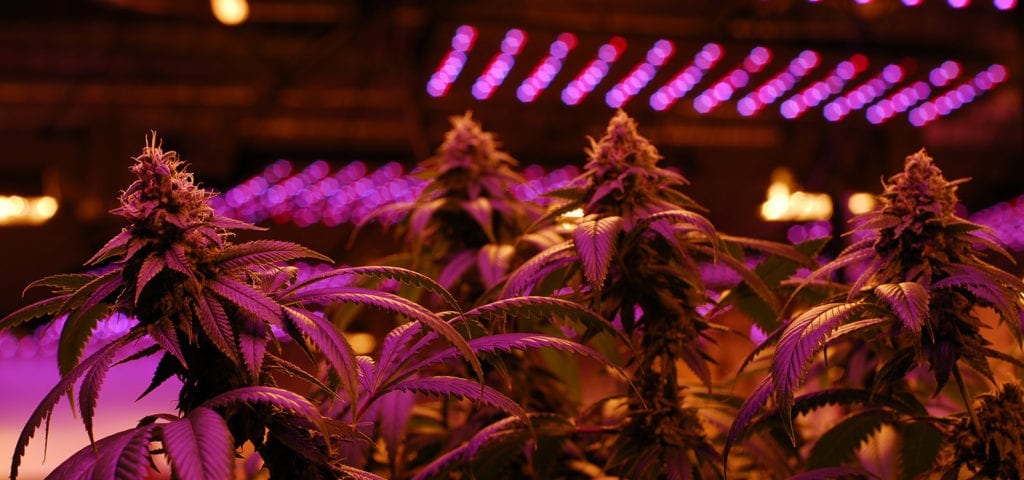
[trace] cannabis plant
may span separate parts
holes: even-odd
[[[513,296],[535,293],[558,294],[590,306],[612,322],[628,339],[634,389],[625,397],[619,397],[593,409],[611,408],[615,402],[625,405],[625,415],[618,419],[599,418],[597,443],[610,448],[610,454],[595,453],[595,461],[604,461],[606,471],[629,478],[714,478],[722,475],[721,458],[704,428],[697,410],[683,406],[685,387],[679,383],[679,365],[685,365],[710,389],[712,354],[707,350],[714,341],[711,332],[721,327],[701,312],[715,300],[704,282],[700,262],[717,262],[736,271],[763,303],[778,309],[778,299],[746,264],[742,253],[744,246],[757,248],[810,262],[796,251],[768,242],[721,235],[701,213],[704,209],[679,190],[688,182],[679,173],[657,166],[661,156],[650,142],[638,133],[635,121],[619,110],[611,120],[603,137],[591,143],[584,172],[566,188],[551,193],[562,200],[546,217],[554,221],[573,211],[582,211],[582,218],[572,226],[571,239],[542,251],[510,275],[502,293]]]
[[[274,478],[370,478],[370,474],[354,469],[336,454],[341,444],[361,438],[352,428],[360,416],[350,415],[348,424],[323,415],[324,405],[313,405],[305,396],[276,386],[277,375],[295,376],[328,392],[327,402],[366,407],[366,360],[357,358],[342,334],[319,310],[328,304],[347,303],[373,306],[414,321],[409,326],[428,330],[469,364],[479,381],[483,369],[472,348],[448,320],[415,303],[389,293],[356,287],[342,280],[358,274],[396,278],[443,290],[414,272],[389,267],[340,269],[305,278],[282,262],[303,258],[326,261],[326,257],[293,243],[268,240],[233,243],[231,230],[257,227],[217,215],[207,203],[211,194],[197,186],[174,151],[163,152],[154,135],[130,169],[138,178],[122,194],[115,213],[125,218],[128,225],[86,262],[89,272],[49,276],[28,286],[52,288],[54,296],[20,309],[0,320],[0,329],[12,328],[31,320],[66,318],[59,341],[58,362],[62,377],[31,415],[17,441],[10,477],[17,477],[20,460],[32,436],[65,394],[78,408],[92,445],[72,457],[52,474],[57,478],[110,477],[143,478],[151,468],[153,455],[166,454],[176,479],[229,478],[236,452],[247,443],[254,447]],[[183,381],[178,400],[179,415],[157,414],[141,419],[137,426],[96,441],[93,437],[93,420],[97,400],[106,372],[114,365],[156,355],[161,356],[146,394],[172,376]],[[474,382],[443,379],[434,384],[399,378],[369,389],[377,395],[399,390],[470,396],[519,412],[480,385],[468,386]],[[97,322],[118,311],[138,319],[136,326],[84,357],[83,353]],[[290,341],[327,372],[323,377],[301,369],[282,354],[281,342]]]
[[[1010,258],[989,230],[957,216],[957,185],[965,180],[947,181],[924,149],[906,158],[904,171],[886,180],[880,208],[854,219],[853,242],[831,261],[807,277],[806,288],[838,285],[826,281],[846,266],[856,273],[852,283],[795,316],[771,336],[770,373],[742,407],[730,433],[730,444],[736,441],[771,397],[776,407],[754,422],[760,426],[776,422],[793,444],[806,441],[794,426],[793,417],[827,405],[858,406],[817,439],[806,460],[808,468],[834,467],[853,458],[859,446],[884,425],[893,426],[903,439],[899,468],[902,478],[911,478],[931,468],[942,439],[940,420],[929,414],[928,398],[940,395],[952,377],[957,395],[966,408],[971,429],[983,442],[990,437],[991,422],[981,422],[974,413],[967,371],[995,383],[989,358],[1020,364],[1016,358],[992,348],[980,331],[987,326],[982,310],[991,310],[1020,343],[1024,287],[1021,280],[985,260],[986,250]],[[808,372],[824,372],[819,355],[830,344],[827,359],[834,372],[830,387],[800,392]]]
[[[451,127],[435,155],[420,163],[414,175],[427,181],[422,193],[412,201],[387,205],[377,210],[367,220],[398,221],[404,236],[404,258],[392,260],[435,278],[464,303],[473,304],[486,291],[499,283],[514,263],[517,248],[544,248],[553,243],[551,231],[523,235],[526,230],[543,212],[538,205],[518,199],[513,193],[516,187],[526,182],[516,170],[517,161],[503,151],[492,133],[485,131],[468,111],[462,116],[450,117]]]

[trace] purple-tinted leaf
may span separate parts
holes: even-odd
[[[511,245],[505,245],[489,244],[482,247],[479,251],[477,259],[477,264],[484,286],[489,289],[498,284],[507,272],[513,255],[516,249]]]
[[[291,391],[269,386],[253,386],[251,387],[244,387],[228,391],[208,400],[201,405],[203,407],[212,408],[239,403],[251,404],[260,403],[279,407],[301,416],[315,425],[320,426],[322,421],[319,411],[304,397]]]
[[[232,478],[233,460],[233,442],[225,420],[222,416],[209,408],[199,407],[189,413],[187,417],[161,425],[164,448],[169,456],[175,477],[184,480],[220,480]]]
[[[852,285],[849,287],[846,301],[851,302],[860,294],[864,288],[876,282],[876,278],[884,266],[892,261],[887,257],[874,255],[863,269],[859,274]]]
[[[563,318],[568,318],[581,322],[588,332],[606,332],[621,341],[623,345],[630,345],[629,341],[623,333],[616,329],[613,325],[598,314],[587,308],[571,301],[551,297],[533,296],[524,296],[500,300],[480,306],[466,313],[465,316],[469,318],[478,316],[487,317],[508,315],[513,317],[554,321]]]
[[[422,247],[422,243],[427,234],[427,228],[436,210],[442,206],[447,201],[443,198],[439,198],[426,203],[418,204],[413,211],[409,218],[408,236],[413,239],[412,252],[418,252]]]
[[[399,446],[405,436],[406,427],[409,421],[415,401],[415,394],[411,392],[393,391],[380,396],[376,401],[379,417],[378,422],[381,434],[392,458],[396,458]]]
[[[303,309],[292,307],[284,307],[286,316],[302,334],[309,338],[311,344],[323,353],[332,369],[336,372],[349,395],[350,402],[355,403],[358,396],[358,368],[355,362],[355,353],[349,343],[335,326],[320,315]]]
[[[187,369],[188,367],[181,350],[177,336],[177,332],[173,324],[169,321],[160,321],[146,327],[148,335],[158,344],[178,360],[183,369]]]
[[[877,286],[874,291],[877,296],[890,306],[892,310],[901,321],[904,327],[912,332],[919,333],[921,328],[928,316],[930,295],[926,287],[916,282],[901,282],[896,284],[889,283]]]
[[[94,368],[108,368],[115,356],[120,350],[133,341],[138,339],[143,333],[142,329],[137,328],[130,331],[126,334],[112,341],[82,361],[70,371],[62,376],[60,381],[50,390],[29,417],[18,439],[13,456],[11,470],[11,478],[16,478],[21,459],[29,442],[44,419],[48,422],[53,410],[61,396],[72,391],[73,387],[82,376]]]
[[[266,324],[258,320],[245,315],[241,315],[241,320],[240,327],[237,333],[239,348],[242,354],[242,359],[249,373],[253,379],[257,379],[261,370],[266,349],[267,339]]]
[[[93,421],[95,413],[95,408],[104,379],[114,357],[110,357],[109,361],[98,363],[85,374],[80,386],[79,398],[81,415],[84,426],[89,438],[90,443],[94,443]]]
[[[144,261],[140,269],[136,280],[134,301],[137,305],[140,294],[145,287],[159,272],[163,270],[166,264],[163,258],[154,253],[147,257]]]
[[[270,240],[257,240],[228,246],[221,250],[214,259],[220,267],[226,270],[232,270],[260,265],[285,262],[301,258],[308,258],[331,262],[331,259],[303,246],[290,242]]]
[[[235,337],[230,320],[220,302],[211,295],[204,292],[195,298],[197,314],[200,325],[210,342],[229,359],[235,362],[239,362],[239,355],[234,341]]]
[[[132,238],[132,234],[130,230],[126,228],[122,228],[120,232],[112,238],[98,251],[89,259],[83,264],[87,266],[96,264],[112,256],[117,255],[126,247],[128,240]]]
[[[461,312],[461,308],[457,301],[442,284],[425,275],[405,268],[388,266],[365,266],[339,269],[338,274],[366,276],[396,280],[402,283],[426,289],[429,292],[437,295],[449,305],[453,311]]]
[[[591,221],[580,222],[572,232],[574,246],[583,267],[583,271],[588,282],[594,288],[599,289],[603,286],[617,243],[618,234],[623,230],[623,218],[616,216],[611,216]]]
[[[174,243],[165,251],[164,258],[167,267],[184,275],[195,282],[196,280],[194,269],[184,250],[184,246],[180,243]]]
[[[93,480],[108,479],[139,479],[148,477],[153,471],[150,467],[151,457],[148,447],[153,435],[154,423],[135,428],[123,441],[118,441],[115,445],[107,446],[97,445],[96,451],[100,453],[93,476]]]
[[[211,291],[224,298],[263,321],[276,324],[281,319],[281,306],[261,292],[248,285],[230,277],[222,276],[208,281],[206,285]]]
[[[49,287],[55,292],[64,293],[72,293],[88,283],[98,277],[98,275],[87,273],[82,274],[59,274],[48,276],[32,282],[26,286],[22,292],[23,297],[30,289],[44,286]]]
[[[529,414],[527,423],[522,417],[507,417],[496,421],[482,428],[467,441],[439,457],[423,468],[412,479],[423,480],[438,478],[451,465],[457,462],[467,462],[487,455],[486,447],[504,444],[507,448],[499,449],[503,451],[518,451],[526,447],[528,442],[539,436],[546,437],[565,437],[575,432],[575,425],[562,416],[551,414]]]
[[[860,302],[854,303],[826,303],[809,309],[787,324],[781,336],[772,361],[771,376],[784,427],[791,440],[796,441],[792,423],[792,409],[793,395],[800,384],[812,358],[821,349],[829,335],[843,322],[864,308],[864,304]]]
[[[760,251],[772,256],[782,257],[800,265],[810,268],[815,268],[817,264],[814,259],[790,245],[758,239],[721,234],[719,234],[719,238],[725,242],[741,246],[748,249]]]
[[[57,466],[46,478],[57,480],[84,480],[124,478],[143,478],[142,475],[134,477],[115,477],[117,458],[131,442],[134,436],[139,432],[140,428],[134,428],[110,435],[78,451]]]
[[[775,294],[754,271],[748,268],[745,263],[727,254],[718,255],[718,261],[724,263],[729,269],[738,274],[746,285],[762,300],[769,305],[773,312],[777,312],[781,307],[779,300]],[[692,245],[693,249],[712,255],[716,254],[713,249],[702,245]]]
[[[394,295],[372,290],[356,289],[351,288],[332,294],[330,298],[338,302],[348,302],[366,305],[384,309],[423,323],[426,327],[436,332],[459,351],[472,368],[478,378],[483,380],[483,371],[478,359],[464,339],[450,324],[440,317],[427,309],[407,299]]]
[[[683,452],[676,448],[667,448],[665,455],[665,473],[667,480],[691,480],[693,476],[692,466],[689,461],[687,453]]]
[[[461,206],[477,223],[491,242],[497,242],[493,229],[493,209],[490,200],[486,197],[478,197],[474,199],[462,202]]]
[[[727,470],[727,463],[729,454],[731,449],[740,439],[744,432],[750,424],[752,420],[763,407],[773,392],[773,384],[770,377],[766,377],[760,384],[747,398],[739,409],[729,430],[723,453],[724,463]]]
[[[695,348],[685,348],[681,348],[680,355],[689,370],[695,374],[702,384],[706,386],[710,389],[711,385],[711,373],[708,367],[708,359],[706,354]]]
[[[266,230],[266,228],[257,226],[251,223],[220,215],[214,215],[210,222],[213,227],[231,230],[250,230],[261,231]]]
[[[833,260],[823,265],[806,278],[805,282],[810,282],[817,279],[827,278],[833,273],[847,266],[870,259],[877,254],[874,248],[875,239],[871,238],[867,238],[855,242],[847,247]]]
[[[418,353],[414,350],[410,350],[409,345],[422,331],[421,324],[414,322],[408,322],[393,329],[387,334],[383,340],[379,360],[379,364],[383,370],[390,370],[398,364],[412,356]]]
[[[477,255],[470,251],[465,251],[459,253],[447,260],[442,271],[440,273],[437,280],[440,285],[446,289],[450,288],[458,282],[465,274],[477,261]]]
[[[678,227],[689,227],[690,230],[695,230],[699,232],[709,239],[713,239],[717,237],[717,233],[713,225],[707,218],[700,214],[692,211],[681,209],[675,209],[658,212],[644,218],[637,226],[639,227],[646,223],[652,223],[667,220],[672,222]]]
[[[545,271],[548,265],[576,258],[573,242],[567,241],[549,248],[532,257],[511,274],[502,292],[502,297],[515,297],[528,294],[534,285],[542,278],[540,273]]]
[[[578,355],[598,361],[605,366],[617,369],[611,361],[595,350],[582,344],[566,339],[538,333],[509,333],[489,335],[470,340],[469,344],[474,351],[480,353],[511,352],[515,350],[524,350],[542,348],[549,348]],[[415,372],[427,367],[448,361],[457,358],[457,353],[452,347],[432,354],[409,366],[409,372]]]
[[[859,320],[840,326],[829,335],[825,343],[831,343],[847,335],[865,330],[880,325],[888,323],[889,319],[880,317],[881,318],[872,318]]]
[[[97,303],[87,310],[76,310],[74,317],[69,315],[62,329],[58,344],[57,358],[59,370],[63,374],[71,370],[78,362],[99,320],[108,317],[112,308],[108,303]]]
[[[492,388],[473,381],[461,378],[446,376],[430,376],[432,377],[407,379],[390,386],[382,393],[393,391],[407,391],[442,397],[454,397],[471,400],[489,405],[499,409],[511,415],[521,418],[526,418],[526,413],[520,405],[502,393]]]
[[[12,313],[0,319],[0,331],[16,327],[26,322],[48,315],[55,314],[71,295],[69,294],[48,298],[19,309]]]

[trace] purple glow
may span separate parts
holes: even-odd
[[[923,126],[940,117],[948,115],[954,111],[975,100],[978,96],[991,89],[995,84],[1006,80],[1006,68],[1001,65],[995,64],[976,74],[973,78],[962,84],[943,93],[924,103],[910,112],[908,119],[912,125],[919,127]],[[959,64],[956,68],[959,72]]]
[[[737,111],[744,116],[751,116],[757,113],[767,105],[771,104],[795,85],[798,80],[817,67],[819,60],[818,54],[810,50],[806,50],[790,61],[788,67],[757,87],[737,103]]]
[[[906,6],[911,7],[915,7],[920,5],[923,1],[924,0],[902,0],[902,3]]]
[[[840,96],[825,106],[822,114],[830,121],[840,121],[851,112],[862,108],[867,104],[873,101],[903,79],[903,70],[898,65],[890,64],[883,68],[879,74],[849,91],[846,95]],[[869,115],[869,122],[877,124],[884,120],[883,111],[876,110]],[[870,120],[875,118],[877,121]]]
[[[948,4],[952,7],[958,9],[967,7],[970,3],[970,0],[948,0]]]
[[[703,114],[708,113],[722,103],[729,100],[737,89],[743,88],[747,85],[751,73],[759,72],[765,65],[771,61],[772,55],[771,51],[764,47],[758,46],[753,49],[741,63],[701,93],[694,101],[694,107],[698,112]]]
[[[452,49],[446,54],[429,80],[426,87],[428,94],[434,97],[441,97],[447,94],[451,85],[458,77],[466,61],[466,54],[472,49],[478,33],[474,27],[467,25],[463,25],[457,28],[451,42]]]
[[[667,40],[658,40],[646,54],[646,61],[639,63],[611,89],[606,93],[606,103],[613,108],[618,108],[622,106],[643,89],[655,75],[659,67],[664,64],[674,51],[674,44]]]
[[[490,98],[496,90],[500,86],[515,63],[515,58],[520,52],[526,41],[526,35],[521,29],[510,29],[501,43],[501,52],[495,55],[471,88],[471,94],[479,100],[485,100]]]
[[[563,33],[550,45],[548,55],[541,60],[526,79],[522,83],[517,90],[517,98],[524,103],[533,102],[549,85],[562,68],[563,61],[570,51],[575,48],[577,41],[576,36],[570,33]]]
[[[691,64],[683,68],[668,82],[657,90],[650,98],[649,102],[652,108],[658,111],[666,110],[678,100],[687,94],[696,84],[700,82],[708,69],[713,68],[724,53],[720,45],[713,43],[708,43],[695,56]]]
[[[800,92],[790,97],[780,108],[780,112],[786,118],[791,119],[798,118],[809,109],[816,106],[833,95],[840,93],[848,81],[852,79],[868,67],[869,62],[867,57],[861,54],[855,54],[848,59],[839,63],[825,78],[810,85]]]
[[[1013,9],[1016,5],[1016,0],[993,0],[993,4],[997,9],[1002,10],[1008,10]]]
[[[612,64],[626,48],[626,41],[621,37],[616,36],[611,38],[608,42],[599,48],[598,57],[594,59],[563,89],[561,97],[564,103],[571,106],[577,105],[603,80]]]

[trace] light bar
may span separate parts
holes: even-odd
[[[868,58],[861,54],[855,54],[848,59],[839,63],[825,78],[814,83],[781,104],[780,112],[786,119],[793,119],[798,118],[809,109],[816,106],[833,95],[840,93],[848,81],[854,78],[868,66]]]
[[[500,52],[495,55],[474,84],[471,90],[472,95],[479,100],[485,100],[490,98],[498,86],[500,86],[515,63],[516,56],[520,53],[527,38],[525,32],[519,29],[512,29],[507,32],[500,46]]]
[[[766,106],[771,104],[794,86],[803,77],[819,65],[820,57],[814,50],[805,50],[790,62],[787,68],[757,87],[737,102],[737,111],[744,116],[753,116]]]
[[[740,65],[732,70],[695,98],[693,104],[696,111],[702,114],[707,114],[723,102],[728,101],[736,90],[746,86],[751,74],[759,72],[772,60],[772,52],[764,47],[757,45],[747,56]]]
[[[548,55],[542,59],[530,74],[517,89],[517,98],[524,103],[529,103],[535,101],[541,92],[547,88],[561,69],[565,58],[577,45],[577,37],[571,33],[563,33],[550,45]]]
[[[671,58],[675,51],[675,45],[670,41],[662,39],[658,41],[648,50],[645,61],[637,64],[632,71],[628,74],[606,94],[606,103],[613,108],[621,107],[637,94],[652,80],[658,69],[662,66]]]
[[[832,101],[823,108],[823,115],[829,122],[836,122],[842,120],[852,111],[859,110],[880,96],[903,80],[904,73],[902,68],[894,64],[889,64],[879,74]]]
[[[716,65],[725,53],[722,47],[715,43],[707,43],[695,56],[693,61],[687,66],[682,69],[667,83],[656,91],[650,98],[649,102],[652,108],[658,111],[666,110],[691,90],[702,80],[705,73]]]
[[[446,95],[451,85],[459,76],[466,61],[468,52],[472,49],[478,34],[474,27],[467,25],[463,25],[457,28],[451,42],[451,49],[442,60],[439,66],[433,74],[427,84],[427,93],[434,97],[441,97]]]
[[[597,57],[590,62],[563,90],[561,97],[564,103],[571,106],[578,105],[604,78],[612,65],[626,49],[626,42],[624,38],[615,36],[599,48]]]
[[[928,83],[921,81],[917,81],[886,98],[867,108],[865,115],[867,120],[873,124],[880,124],[887,121],[898,113],[902,113],[912,106],[923,100],[929,96],[931,92],[931,88]]]
[[[921,127],[940,117],[945,116],[971,102],[978,96],[989,90],[998,84],[1007,80],[1008,73],[1005,67],[995,63],[987,69],[978,73],[970,80],[924,103],[910,111],[908,115],[908,121],[916,127]]]

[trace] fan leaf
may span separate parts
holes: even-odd
[[[921,328],[927,318],[930,298],[927,288],[917,282],[902,282],[894,284],[890,283],[877,286],[874,291],[877,296],[890,306],[892,310],[901,321],[905,328],[915,333],[920,333]]]
[[[199,407],[189,413],[187,417],[161,425],[163,445],[170,459],[176,478],[183,480],[220,480],[232,477],[233,459],[232,439],[225,420],[221,415],[209,408]]]
[[[303,309],[292,307],[284,307],[286,315],[292,322],[296,328],[309,338],[313,346],[319,350],[326,358],[328,363],[342,381],[352,403],[354,404],[358,396],[358,376],[359,370],[355,359],[356,355],[351,346],[341,334],[335,326],[318,314]]]
[[[222,269],[229,271],[244,269],[249,269],[255,266],[285,262],[302,258],[314,259],[326,262],[333,262],[330,258],[298,244],[284,241],[268,240],[258,240],[238,244],[230,245],[220,250],[214,259]]]
[[[223,276],[210,280],[206,284],[210,290],[260,319],[268,322],[277,323],[281,316],[281,306],[261,292],[248,285],[230,277]]]
[[[886,424],[891,424],[896,420],[891,412],[879,409],[871,409],[849,415],[824,433],[811,450],[807,463],[807,468],[812,469],[837,466],[846,461],[852,459],[863,443],[876,433]]]
[[[603,285],[609,269],[617,241],[618,235],[623,230],[623,218],[616,216],[611,216],[595,220],[580,222],[572,232],[573,243],[582,265],[584,274],[589,284],[596,289],[600,289]]]
[[[547,272],[549,266],[576,258],[574,245],[572,241],[567,241],[551,247],[533,256],[511,274],[502,292],[502,297],[516,297],[528,294],[532,288],[542,277],[542,273]]]
[[[21,460],[29,443],[35,432],[44,420],[48,420],[61,396],[72,391],[73,387],[81,377],[94,368],[108,368],[118,352],[143,334],[144,330],[137,328],[105,345],[88,357],[84,359],[68,372],[62,376],[60,380],[47,394],[31,414],[20,434],[16,444],[11,466],[11,479],[16,478]]]
[[[489,244],[482,247],[479,251],[477,258],[477,265],[484,285],[488,290],[499,283],[508,271],[515,250],[512,245]]]
[[[793,430],[791,413],[794,392],[800,384],[812,358],[822,347],[830,334],[846,320],[864,308],[864,304],[860,302],[854,303],[827,303],[809,309],[787,324],[779,340],[771,365],[771,376],[784,427],[791,440],[795,443],[795,434]]]
[[[322,425],[322,419],[317,408],[304,397],[291,391],[269,386],[253,386],[251,387],[244,387],[228,391],[206,401],[200,406],[210,408],[214,408],[236,403],[243,403],[248,404],[257,403],[271,405],[284,409],[300,416],[318,426]]]
[[[441,397],[454,397],[482,403],[499,409],[518,418],[526,418],[526,412],[517,402],[491,387],[466,379],[441,375],[422,378],[411,378],[393,384],[380,393],[392,391],[407,391]]]

